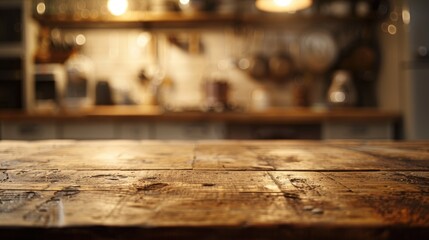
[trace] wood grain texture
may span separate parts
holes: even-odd
[[[1,169],[84,169],[149,169],[192,169],[192,164],[195,144],[182,142],[136,141],[131,141],[121,140],[119,141],[65,141],[55,145],[51,144],[52,141],[42,141],[37,143],[32,147],[33,142],[19,143],[15,146],[15,142],[11,141],[6,142],[4,147],[0,152],[1,159],[0,164]]]
[[[0,236],[10,239],[34,238],[91,239],[291,239],[423,239],[429,238],[429,142],[326,141],[200,141],[196,142],[130,141],[49,141],[27,142],[3,141],[0,146]]]
[[[222,141],[199,142],[196,151],[196,160],[194,164],[194,168],[199,169],[217,169],[221,168],[230,170],[251,169],[299,170],[332,171],[362,170],[366,171],[373,170],[399,170],[403,169],[412,170],[429,170],[429,152],[425,145],[416,143],[412,146],[406,146],[400,147],[402,143],[374,142],[369,143],[363,142],[349,141],[344,143],[333,141],[327,141],[322,143],[315,141],[270,141],[266,142],[262,141],[235,141],[233,145],[223,143]]]

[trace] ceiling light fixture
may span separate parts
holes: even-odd
[[[113,15],[118,16],[122,15],[127,11],[128,5],[128,0],[108,0],[107,7],[108,5],[108,9]]]
[[[257,8],[263,11],[272,12],[294,12],[310,7],[312,4],[313,0],[256,0],[256,4],[255,2]]]

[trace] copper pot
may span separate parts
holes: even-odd
[[[207,81],[204,86],[205,94],[205,98],[206,106],[208,110],[221,111],[225,110],[228,106],[229,100],[229,94],[230,86],[228,82],[223,80],[213,80],[211,81]]]
[[[249,61],[249,67],[248,71],[251,76],[256,79],[262,79],[266,77],[269,73],[269,68],[267,59],[264,55],[260,54],[256,54],[250,58]]]
[[[280,52],[270,57],[268,64],[271,77],[276,81],[280,82],[289,79],[294,73],[294,68],[295,70],[294,64],[292,59],[288,54],[281,52]]]

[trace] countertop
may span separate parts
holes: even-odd
[[[14,121],[31,120],[35,121],[54,120],[61,121],[81,119],[108,120],[130,120],[183,121],[212,121],[227,122],[250,123],[264,123],[268,122],[283,123],[319,123],[325,121],[356,121],[361,122],[372,121],[398,121],[401,117],[400,113],[394,111],[390,111],[367,108],[357,108],[335,109],[334,110],[324,109],[316,110],[308,108],[272,108],[262,111],[201,112],[197,111],[166,112],[156,107],[142,106],[99,106],[89,109],[77,111],[70,110],[50,111],[33,111],[29,112],[19,111],[0,111],[0,121]]]
[[[30,142],[16,141],[0,141],[0,236],[4,239],[258,239],[429,239],[429,142],[351,141],[121,141],[87,141],[51,140]]]

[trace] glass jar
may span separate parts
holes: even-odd
[[[227,70],[218,66],[215,70],[209,70],[209,75],[205,78],[203,82],[203,86],[205,102],[204,106],[205,110],[210,111],[220,112],[222,111],[229,110],[230,106],[229,97],[231,88],[226,71]]]
[[[93,95],[94,73],[94,69],[93,62],[87,57],[80,53],[77,52],[72,54],[70,58],[65,62],[66,71],[67,75],[65,87],[63,103],[64,107],[72,109],[81,109],[90,107],[93,105],[94,93]]]
[[[351,107],[356,104],[357,96],[356,89],[354,85],[352,77],[349,71],[342,70],[336,70],[333,75],[331,84],[328,91],[327,97],[328,102],[331,107]]]

